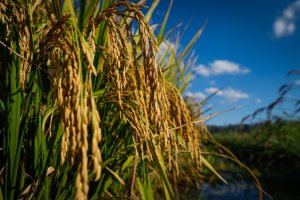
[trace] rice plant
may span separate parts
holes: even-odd
[[[199,138],[201,134],[195,125],[176,85],[167,79],[157,57],[158,44],[162,42],[162,31],[157,38],[148,23],[152,10],[146,17],[141,11],[143,4],[126,1],[105,0],[101,1],[92,0],[88,1],[55,0],[49,1],[34,0],[22,1],[0,0],[0,85],[1,89],[0,100],[0,161],[0,199],[93,199],[106,198],[153,199],[150,171],[155,170],[162,185],[166,199],[174,199],[174,193],[167,175],[168,168],[178,172],[177,156],[182,148],[189,151],[199,170],[201,169],[201,160]]]

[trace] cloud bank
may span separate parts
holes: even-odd
[[[209,94],[216,93],[216,95],[223,97],[230,101],[238,101],[244,99],[248,99],[250,97],[249,94],[246,93],[239,90],[234,89],[232,88],[228,88],[223,90],[219,90],[219,89],[215,87],[212,87],[205,89],[205,92]]]
[[[289,36],[294,34],[296,30],[296,20],[297,20],[296,16],[300,11],[300,0],[298,0],[291,4],[283,11],[281,16],[277,18],[273,25],[273,31],[274,35],[278,38]]]
[[[212,76],[216,76],[226,74],[246,74],[250,72],[251,71],[247,68],[244,68],[240,66],[242,65],[226,60],[216,60],[208,64],[208,66],[207,66],[200,64],[199,66],[194,69],[196,73],[206,77]]]
[[[258,105],[259,104],[262,102],[262,99],[258,98],[256,98],[255,101]]]
[[[205,99],[206,97],[206,95],[204,93],[200,92],[186,92],[186,96],[195,98],[201,100]]]

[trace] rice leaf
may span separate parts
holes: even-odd
[[[125,186],[125,182],[124,181],[117,173],[117,172],[112,171],[110,168],[106,167],[104,168],[106,169],[118,180],[121,185]]]
[[[204,165],[210,170],[221,180],[225,183],[228,184],[228,182],[219,174],[207,160],[202,156],[200,158]]]

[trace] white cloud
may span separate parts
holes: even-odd
[[[294,83],[297,85],[300,85],[300,80],[296,80]]]
[[[211,80],[210,83],[210,85],[216,85],[216,81],[215,80]]]
[[[294,34],[295,30],[295,23],[296,22],[292,21],[282,18],[278,18],[274,23],[274,32],[275,36],[279,38],[279,37],[288,36]]]
[[[193,74],[191,74],[190,79],[190,81],[192,81],[196,79],[196,76]]]
[[[168,54],[170,54],[173,49],[174,51],[174,49],[176,45],[172,42],[168,40],[165,40],[165,41],[161,43],[158,50],[159,54],[157,54],[161,57],[163,57],[167,51]]]
[[[196,73],[200,74],[200,75],[208,77],[208,75],[209,77],[211,73],[209,69],[203,65],[201,64],[198,66],[194,68],[196,69],[194,69]]]
[[[238,101],[242,99],[246,99],[249,98],[249,94],[242,92],[242,91],[231,88],[223,89],[225,90],[219,90],[219,89],[215,87],[212,87],[205,89],[205,92],[209,94],[215,93],[216,91],[216,95],[221,96],[227,99],[227,100],[234,101]]]
[[[281,37],[293,35],[295,33],[296,29],[296,16],[297,14],[300,10],[300,0],[298,0],[288,6],[282,13],[282,15],[276,19],[273,25],[273,31],[275,36],[279,38]]]
[[[215,87],[212,87],[205,89],[205,92],[209,94],[211,94],[217,92],[219,89]],[[219,93],[221,92],[223,91],[219,91]]]
[[[258,105],[259,104],[262,102],[262,99],[258,98],[256,98],[255,101]]]
[[[207,66],[201,64],[197,67],[195,67],[195,72],[203,76],[208,77],[213,75],[215,76],[225,74],[245,74],[250,72],[251,71],[247,68],[242,68],[241,65],[227,60],[216,60],[212,62]]]
[[[160,45],[158,49],[157,57],[159,62],[165,67],[167,63],[168,64],[170,65],[174,64],[175,60],[173,59],[172,63],[168,63],[171,56],[177,55],[177,54],[181,47],[180,43],[171,41],[172,40],[164,40]],[[181,65],[181,63],[178,64]]]
[[[186,92],[186,96],[193,97],[201,100],[206,98],[206,95],[204,93],[200,92]]]

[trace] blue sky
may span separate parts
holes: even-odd
[[[290,69],[300,69],[300,29],[300,0],[226,0],[174,0],[168,23],[167,29],[173,28],[180,23],[189,24],[180,42],[181,46],[185,46],[207,19],[207,25],[202,35],[194,48],[198,58],[194,72],[194,78],[185,94],[195,96],[200,100],[216,90],[225,87],[209,103],[213,108],[208,114],[214,113],[232,108],[236,109],[216,117],[207,123],[221,125],[235,123],[239,123],[242,118],[259,108],[267,105],[278,97],[278,89],[283,83],[294,82],[299,83],[300,76],[285,76]],[[161,23],[169,4],[169,0],[161,0],[152,19],[152,24]],[[290,94],[290,98],[300,98],[298,88]],[[286,110],[292,107],[292,101],[284,105]]]

